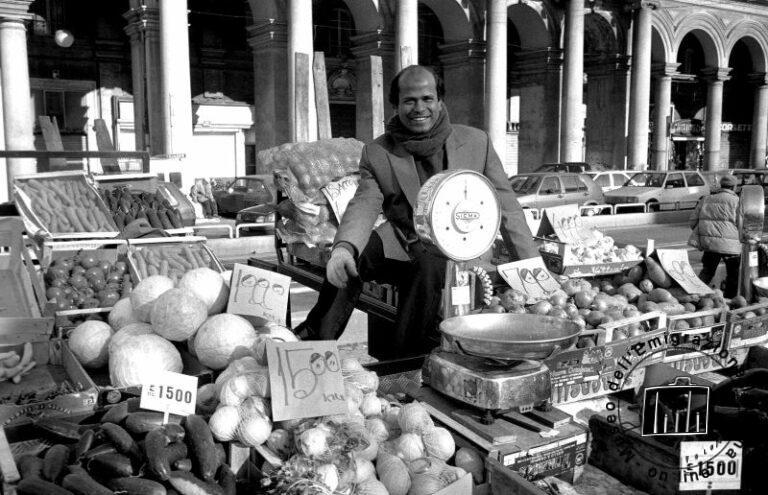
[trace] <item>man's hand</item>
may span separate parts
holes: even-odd
[[[326,267],[326,277],[331,284],[338,288],[346,288],[349,277],[358,277],[356,263],[352,254],[346,249],[342,247],[336,247],[332,252]]]

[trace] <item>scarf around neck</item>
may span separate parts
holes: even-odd
[[[452,130],[448,113],[445,105],[441,105],[440,115],[432,128],[428,131],[424,133],[415,133],[407,128],[401,121],[397,114],[390,119],[386,126],[386,132],[410,154],[417,160],[427,160],[442,150],[445,143]]]

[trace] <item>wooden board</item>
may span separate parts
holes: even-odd
[[[115,151],[106,123],[104,119],[94,119],[94,129],[96,136],[97,147],[99,151]],[[103,173],[113,173],[117,174],[121,173],[120,167],[116,158],[100,158],[101,165]]]
[[[309,73],[310,67],[308,54],[298,52],[295,53],[294,102],[294,142],[305,142],[309,141],[309,132],[310,128],[309,121]]]
[[[64,150],[56,119],[45,115],[40,115],[38,118],[38,124],[42,133],[45,146],[47,151],[62,151]],[[59,170],[66,168],[66,158],[48,158],[39,161],[38,168],[39,171]]]
[[[329,104],[329,97],[327,85],[327,79],[324,52],[314,52],[313,71],[313,77],[315,93],[315,99],[317,114],[318,139],[332,139],[331,122]]]
[[[370,58],[371,97],[372,125],[372,136],[374,139],[383,134],[385,127],[385,119],[384,94],[383,69],[381,56],[371,55]]]

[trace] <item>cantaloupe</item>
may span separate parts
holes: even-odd
[[[141,321],[134,311],[130,299],[126,297],[127,298],[120,299],[113,307],[108,316],[108,324],[116,331],[131,323],[137,323]]]
[[[150,316],[152,327],[157,334],[171,341],[182,341],[191,337],[207,318],[207,305],[192,292],[182,289],[171,289],[162,294],[153,305]]]
[[[182,359],[177,349],[167,340],[157,335],[140,335],[127,338],[119,347],[114,348],[109,357],[109,367],[111,384],[118,388],[141,385],[156,377],[159,371],[170,371],[180,373],[183,368]]]
[[[220,314],[226,307],[229,296],[229,290],[222,277],[221,274],[209,268],[197,268],[184,274],[178,284],[178,288],[190,291],[206,304],[209,315]]]
[[[83,366],[89,368],[99,368],[107,364],[109,355],[108,350],[109,341],[113,334],[113,331],[109,324],[95,320],[87,320],[79,325],[70,333],[69,342],[70,349],[74,355]]]
[[[223,369],[234,359],[244,356],[249,355],[257,337],[256,332],[249,322],[240,316],[225,313],[209,317],[199,328],[195,337],[194,348],[199,360],[203,365],[216,370]]]
[[[154,275],[146,278],[137,284],[131,293],[130,298],[133,309],[140,320],[144,322],[150,322],[150,316],[152,307],[156,299],[165,292],[174,288],[174,282],[170,278],[160,275]]]

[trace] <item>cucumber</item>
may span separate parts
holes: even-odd
[[[170,473],[169,480],[172,486],[182,495],[224,495],[224,491],[219,485],[201,480],[190,473],[181,471],[174,471]]]
[[[188,472],[192,470],[192,463],[191,459],[184,458],[175,461],[172,466],[174,470],[181,471],[186,471]]]
[[[220,468],[218,477],[219,483],[223,490],[225,495],[236,495],[237,491],[236,480],[236,476],[229,466],[223,462]]]
[[[219,459],[219,464],[223,464],[227,462],[227,455],[224,446],[220,443],[216,443],[215,446],[215,450],[218,461]]]
[[[82,460],[87,462],[93,458],[101,455],[108,454],[117,453],[116,447],[112,444],[108,443],[104,443],[93,448],[86,452],[82,456]]]
[[[94,457],[88,461],[87,469],[92,474],[98,477],[114,478],[134,476],[134,467],[130,458],[122,454],[116,453],[109,453]]]
[[[76,495],[113,495],[114,492],[96,481],[88,475],[78,474],[69,474],[62,480],[62,487],[70,491]]]
[[[86,452],[92,448],[94,441],[96,435],[95,434],[94,430],[86,430],[80,438],[73,451],[74,461],[78,461]]]
[[[43,460],[36,456],[29,454],[18,457],[17,464],[22,479],[33,478],[39,478],[42,476]]]
[[[164,424],[163,428],[167,437],[169,442],[176,442],[183,441],[186,433],[183,427],[179,424],[169,423],[165,425]]]
[[[19,495],[74,495],[72,492],[53,483],[38,478],[32,477],[33,478],[24,479],[19,482],[16,488],[16,493]]]
[[[141,458],[141,453],[136,443],[128,432],[118,425],[111,423],[105,423],[101,426],[103,431],[119,452],[137,459]]]
[[[192,458],[197,472],[203,480],[208,481],[212,480],[218,469],[220,461],[216,452],[215,445],[212,434],[206,421],[200,415],[190,415],[186,417],[184,426],[186,431],[187,442],[192,453]]]
[[[107,486],[111,489],[124,495],[166,495],[167,491],[163,485],[154,481],[142,478],[115,478],[107,481]]]
[[[63,474],[69,458],[69,449],[66,445],[58,444],[49,448],[43,459],[42,473],[44,478],[49,481],[56,483],[58,482]]]
[[[160,480],[167,480],[170,469],[170,464],[165,455],[165,449],[168,444],[168,439],[163,428],[158,428],[148,433],[144,441],[144,450],[151,472],[155,474]]]
[[[159,412],[151,412],[141,411],[130,413],[125,419],[125,428],[130,434],[137,435],[147,433],[155,429],[163,426],[163,413]],[[170,415],[169,421],[178,424],[181,420],[180,416]]]
[[[34,426],[42,430],[47,433],[65,440],[75,441],[79,440],[84,430],[89,428],[63,419],[55,418],[42,418],[34,422]]]

